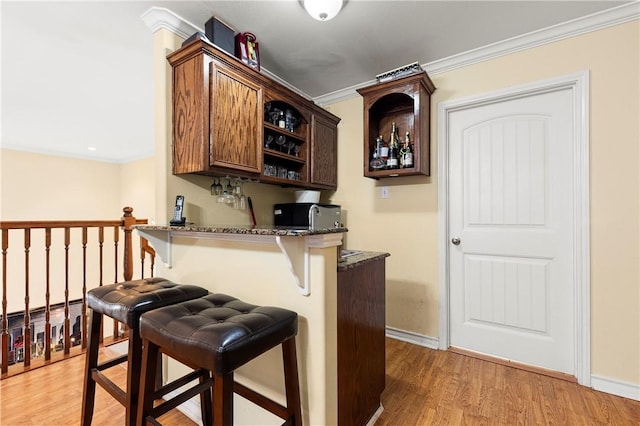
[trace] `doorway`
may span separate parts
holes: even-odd
[[[589,383],[588,165],[588,76],[586,72],[439,104],[439,180],[440,260],[440,349],[454,347],[576,376],[581,384]]]

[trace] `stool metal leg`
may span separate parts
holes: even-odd
[[[233,372],[221,375],[215,375],[213,389],[213,426],[233,426],[233,404],[234,382],[234,376]]]
[[[89,329],[87,343],[84,377],[84,385],[82,407],[82,413],[81,426],[87,426],[91,425],[94,408],[96,383],[92,377],[92,370],[96,368],[98,364],[98,353],[99,349],[102,320],[102,314],[96,313],[92,310],[89,311]]]
[[[288,424],[296,426],[302,426],[301,402],[300,395],[296,352],[295,337],[290,338],[282,343],[283,362],[284,367],[285,385],[287,411],[289,415]]]

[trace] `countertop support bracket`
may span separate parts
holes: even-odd
[[[239,233],[204,232],[164,229],[144,229],[136,228],[139,234],[147,239],[167,268],[171,268],[171,246],[173,237],[222,240],[242,242],[276,244],[287,260],[288,266],[295,279],[300,292],[303,296],[309,296],[311,292],[310,288],[311,272],[311,248],[320,248],[337,247],[342,243],[343,233],[333,233],[291,236],[243,234]]]
[[[171,231],[165,230],[146,230],[136,229],[141,236],[148,240],[149,244],[155,249],[157,255],[168,269],[172,267],[171,260],[171,250],[172,238]]]
[[[302,295],[309,296],[311,292],[310,285],[311,257],[311,248],[321,248],[336,247],[340,245],[343,237],[342,233],[331,233],[329,234],[319,234],[302,237],[280,236],[276,236],[276,243],[288,261],[290,270],[294,276],[297,284]]]
[[[289,268],[294,277],[302,295],[306,296],[310,296],[310,250],[308,245],[303,238],[275,236],[275,240],[277,245],[287,260]]]

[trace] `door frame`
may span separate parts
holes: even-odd
[[[589,71],[583,71],[549,79],[443,102],[438,103],[438,208],[439,280],[439,349],[446,350],[450,345],[450,326],[449,221],[449,160],[450,114],[455,112],[495,103],[569,89],[572,94],[572,103],[574,108],[573,172],[574,184],[572,194],[574,219],[573,239],[574,313],[574,374],[581,385],[590,386],[591,379],[590,358],[590,282],[589,155]]]

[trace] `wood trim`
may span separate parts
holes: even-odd
[[[555,378],[578,384],[577,378],[568,374],[530,365],[488,355],[464,349],[451,346],[448,351],[458,354],[471,357],[501,365],[516,368],[522,370]]]
[[[103,248],[105,227],[113,228],[114,242],[114,282],[118,282],[118,270],[120,231],[122,226],[124,234],[124,280],[132,280],[133,270],[132,239],[131,234],[134,225],[147,223],[147,219],[137,219],[132,216],[133,208],[123,207],[124,216],[119,220],[58,220],[36,221],[0,221],[0,229],[2,240],[2,308],[0,319],[0,349],[2,356],[0,363],[0,380],[80,353],[86,346],[86,306],[87,280],[86,274],[88,229],[98,231],[99,268],[99,285],[103,284]],[[14,231],[18,234],[23,233],[24,267],[24,309],[23,313],[24,327],[24,359],[9,366],[9,352],[10,339],[8,327],[8,298],[9,286],[7,272],[7,255],[9,248],[9,233]],[[44,237],[44,292],[44,308],[45,312],[44,325],[44,359],[31,358],[33,338],[31,331],[32,292],[30,272],[32,268],[30,255],[32,251],[31,236],[37,232]],[[64,349],[62,354],[53,355],[51,349],[51,320],[50,316],[51,278],[51,260],[50,256],[52,229],[63,233],[64,258],[60,263],[64,279],[60,278],[64,294],[64,308],[63,329]],[[82,295],[82,347],[77,350],[71,347],[70,294],[81,286]],[[81,257],[82,277],[71,281],[71,264],[77,262]],[[72,248],[72,233],[75,229],[81,232],[81,253]],[[147,253],[154,254],[152,249],[144,250],[145,244],[141,241],[141,261]],[[119,336],[118,323],[114,321],[114,338],[127,336]],[[16,263],[15,268],[19,268],[20,264]],[[71,251],[77,254],[71,257]]]
[[[94,221],[90,220],[72,220],[68,221],[58,220],[53,220],[49,221],[6,221],[0,222],[0,229],[24,229],[47,228],[74,228],[106,226],[120,226],[123,222],[120,220],[98,220]]]
[[[59,228],[109,227],[112,226],[124,226],[122,218],[119,220],[60,220],[38,221],[0,221],[0,229],[6,230],[17,229],[36,229]],[[131,224],[146,224],[148,219],[136,219],[134,218],[136,222]]]

